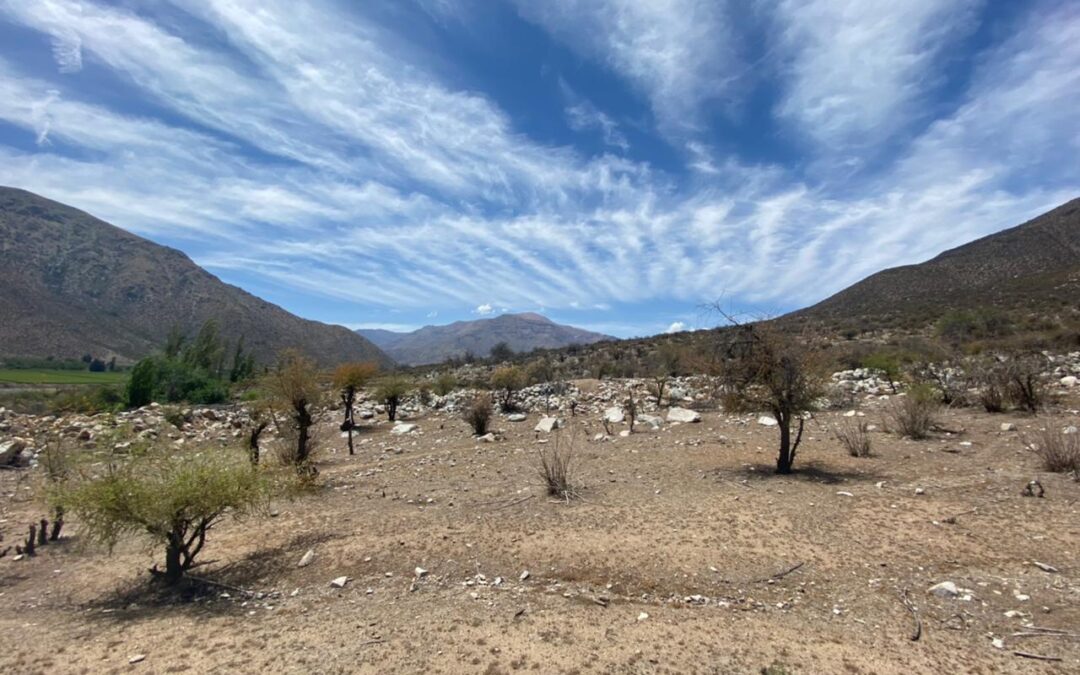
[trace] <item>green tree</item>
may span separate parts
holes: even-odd
[[[412,388],[411,382],[405,377],[398,375],[391,375],[380,380],[377,384],[374,396],[376,400],[384,405],[390,422],[396,420],[398,408],[402,400]]]
[[[348,446],[350,455],[354,455],[354,450],[352,433],[355,425],[353,408],[357,391],[379,372],[377,364],[368,362],[360,363],[345,363],[338,366],[333,373],[333,386],[339,391],[344,410],[344,420],[340,428],[348,433]]]
[[[493,372],[490,379],[490,385],[492,389],[500,392],[500,407],[505,412],[512,410],[514,406],[513,400],[514,394],[525,386],[526,379],[524,371],[518,366],[502,366]]]
[[[262,512],[276,484],[245,460],[242,453],[232,450],[197,451],[178,454],[171,449],[156,448],[120,459],[112,457],[106,470],[66,481],[52,496],[54,503],[78,518],[82,532],[112,549],[120,540],[133,535],[144,535],[165,549],[165,570],[151,570],[169,585],[177,585],[186,573],[198,565],[197,558],[202,551],[209,531],[226,515],[237,517]]]

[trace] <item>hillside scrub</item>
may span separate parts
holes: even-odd
[[[226,367],[228,344],[221,339],[217,323],[210,319],[202,327],[194,339],[190,341],[175,328],[169,336],[161,353],[141,359],[133,368],[127,385],[127,403],[129,407],[141,407],[153,402],[211,404],[224,402],[229,397],[229,383],[250,379],[254,369],[253,356],[244,352],[243,337],[239,340],[231,355],[231,365]]]

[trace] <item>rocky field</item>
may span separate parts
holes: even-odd
[[[1027,445],[1041,429],[1076,429],[1080,416],[1073,360],[1059,363],[1048,410],[1036,416],[985,413],[975,408],[943,410],[932,438],[915,442],[890,433],[891,386],[864,371],[836,375],[831,410],[813,414],[792,475],[774,476],[776,429],[762,413],[728,414],[709,406],[708,382],[691,378],[674,382],[675,411],[647,403],[633,434],[615,407],[645,382],[579,380],[566,389],[535,388],[524,393],[526,413],[498,417],[492,437],[475,439],[458,413],[467,394],[407,404],[403,423],[389,424],[377,406],[361,401],[356,455],[348,456],[337,426],[342,411],[327,410],[320,425],[319,484],[311,493],[274,503],[270,517],[223,523],[210,533],[201,576],[216,582],[177,598],[152,591],[146,571],[161,555],[130,542],[109,555],[83,541],[76,521],[34,557],[0,557],[0,630],[9,637],[0,653],[0,672],[103,672],[489,672],[773,673],[1080,672],[1080,484],[1068,475],[1045,473]],[[0,411],[0,449],[9,468],[0,472],[0,549],[14,544],[44,511],[34,497],[41,436],[60,432],[75,448],[140,435],[179,445],[233,443],[242,438],[248,414],[241,409],[167,410],[153,407],[111,417],[36,418]],[[557,441],[574,445],[579,499],[568,502],[547,498],[537,478],[537,453]],[[870,423],[871,457],[851,457],[842,449],[833,432],[854,418]],[[1038,480],[1044,496],[1023,495],[1031,480]]]

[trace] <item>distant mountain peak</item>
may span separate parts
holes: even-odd
[[[470,354],[479,357],[486,357],[495,345],[505,341],[514,352],[528,352],[538,348],[558,348],[576,344],[585,344],[614,339],[610,336],[556,323],[547,317],[535,312],[507,313],[475,320],[460,321],[438,326],[427,326],[412,332],[396,332],[373,329],[361,329],[356,331],[369,339],[401,364],[420,365],[436,363]]]

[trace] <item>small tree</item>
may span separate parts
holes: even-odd
[[[501,392],[500,406],[503,412],[509,412],[515,409],[513,401],[514,394],[525,386],[525,375],[521,368],[514,366],[502,366],[493,372],[490,379],[490,385],[492,389]]]
[[[393,375],[384,378],[377,383],[375,394],[375,399],[384,405],[390,421],[395,421],[397,416],[397,410],[403,398],[407,395],[411,388],[411,382],[406,378],[399,375]]]
[[[333,386],[339,391],[344,409],[344,420],[341,426],[342,431],[347,431],[349,454],[354,455],[353,438],[352,434],[355,424],[353,408],[357,391],[365,385],[378,371],[378,364],[367,362],[362,363],[347,363],[339,365],[333,373]]]
[[[58,503],[78,518],[83,532],[112,549],[118,541],[130,535],[144,535],[165,548],[165,570],[160,572],[156,566],[150,571],[170,585],[178,585],[185,573],[198,565],[196,558],[203,549],[209,530],[227,514],[237,517],[256,512],[267,503],[273,483],[246,461],[242,453],[217,448],[178,454],[174,451],[157,448],[144,453],[133,454],[119,462],[111,462],[105,471],[69,481],[57,495]]]
[[[862,364],[864,368],[878,371],[885,375],[889,383],[890,388],[893,394],[897,393],[896,381],[901,377],[901,368],[899,359],[895,355],[884,352],[878,352],[868,356],[863,360]]]
[[[1044,386],[1041,374],[1046,365],[1045,357],[1035,354],[1030,354],[1014,358],[1005,365],[1006,391],[1011,401],[1018,407],[1030,413],[1036,413],[1042,405],[1045,397]]]
[[[809,346],[801,341],[760,324],[737,325],[726,331],[724,355],[720,368],[727,390],[744,408],[769,411],[776,420],[780,436],[776,472],[782,474],[790,473],[803,434],[805,414],[813,409],[822,392],[822,383],[818,367]],[[792,424],[797,422],[797,429],[793,439]]]
[[[312,448],[311,429],[315,422],[315,408],[319,404],[321,396],[315,364],[295,350],[286,350],[282,354],[276,367],[267,374],[263,387],[269,396],[269,406],[287,420],[296,437],[295,451],[286,454],[301,473],[311,473],[310,457]]]

